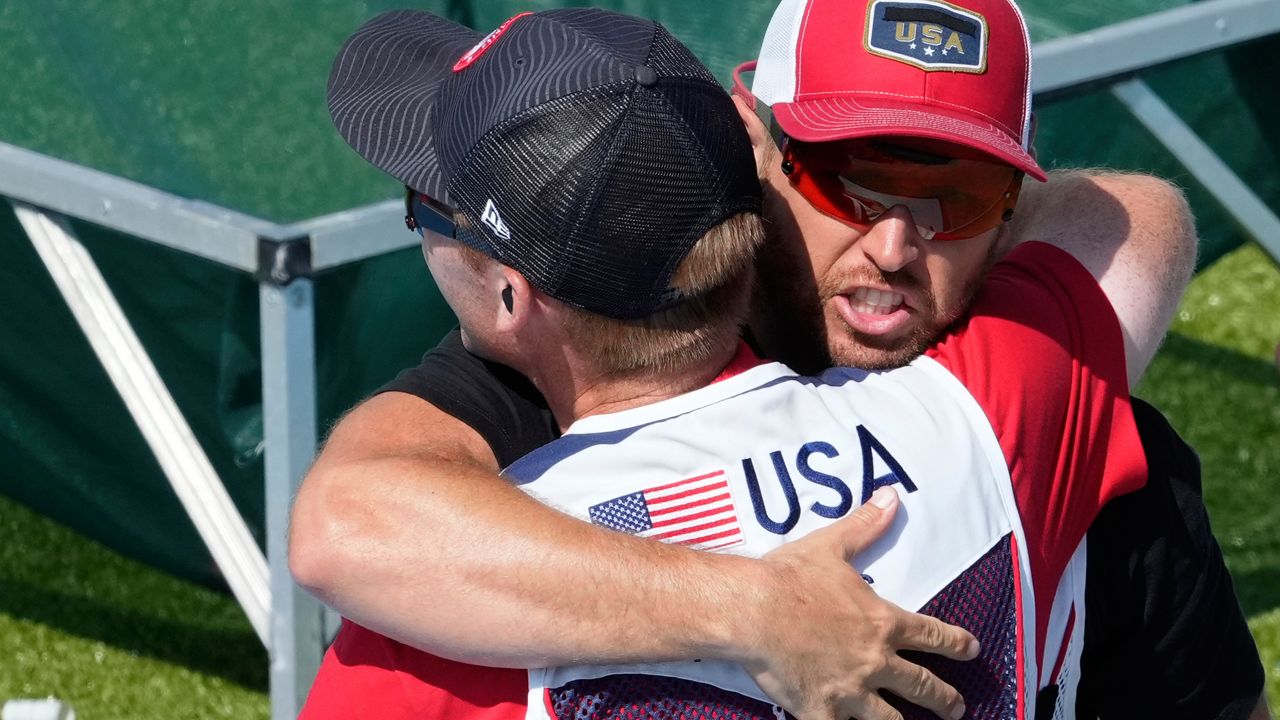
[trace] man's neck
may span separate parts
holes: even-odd
[[[528,376],[544,397],[562,430],[566,429],[576,421],[589,416],[622,411],[666,400],[710,385],[733,358],[738,347],[732,345],[707,362],[675,372],[640,372],[623,375],[605,374],[577,364],[571,359],[551,367],[531,369]]]

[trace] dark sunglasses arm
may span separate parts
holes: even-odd
[[[405,219],[406,225],[410,230],[417,231],[429,230],[437,234],[452,238],[456,238],[456,227],[452,210],[443,204],[406,186],[406,212]]]

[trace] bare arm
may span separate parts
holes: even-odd
[[[626,535],[601,531],[544,507],[498,477],[495,459],[481,438],[463,423],[412,396],[388,392],[365,402],[340,423],[303,485],[295,504],[291,532],[291,566],[298,581],[345,615],[380,632],[449,658],[485,665],[519,667],[574,661],[627,660],[711,652],[736,630],[708,604],[698,608],[703,588],[735,579],[732,571],[689,585],[674,571],[681,554],[662,544],[639,542]],[[641,586],[636,599],[660,592],[692,600],[691,611],[702,618],[699,637],[661,637],[635,623],[620,623],[607,634],[588,631],[609,617],[608,595],[631,586]],[[614,653],[635,652],[634,656],[605,656],[608,648],[576,647],[573,636],[610,638]],[[630,562],[619,562],[629,551],[649,566],[650,573],[634,573]],[[705,563],[701,575],[720,571],[719,563]],[[592,556],[609,559],[584,573]],[[687,563],[709,558],[688,552]],[[739,586],[733,589],[750,596],[751,587]],[[565,627],[583,628],[581,633],[563,633]]]
[[[838,523],[759,560],[696,552],[600,529],[538,504],[497,476],[495,459],[479,436],[462,423],[413,396],[387,392],[362,404],[339,424],[297,496],[291,529],[290,564],[299,582],[343,614],[375,630],[435,654],[472,663],[516,667],[558,664],[721,658],[743,663],[778,702],[801,718],[895,717],[875,692],[883,687],[947,716],[962,707],[958,694],[926,671],[897,657],[898,649],[920,649],[963,660],[977,653],[969,633],[896,608],[876,597],[846,560],[887,526],[897,500],[884,510],[868,505]]]
[[[1193,217],[1180,190],[1165,181],[1150,176],[1101,171],[1060,171],[1051,173],[1049,183],[1026,182],[1012,228],[1013,240],[1042,240],[1069,251],[1096,277],[1118,315],[1124,337],[1130,387],[1137,383],[1157,351],[1194,269],[1197,243]]]

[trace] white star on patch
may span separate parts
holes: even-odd
[[[913,42],[909,45],[909,49],[913,50],[917,48],[917,44]]]
[[[948,50],[947,48],[943,48],[941,52],[944,56],[948,54]]]
[[[926,47],[924,50],[925,55],[930,56],[934,55],[934,49],[931,47]]]

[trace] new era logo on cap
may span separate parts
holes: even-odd
[[[511,233],[508,227],[501,217],[492,199],[488,199],[484,207],[481,218],[482,222],[488,227],[497,235],[505,240],[511,240]]]
[[[982,15],[945,3],[926,0],[874,0],[867,12],[867,24],[864,41],[867,50],[876,55],[902,61],[928,71],[941,70],[980,73],[986,70],[988,35],[986,21]]]

